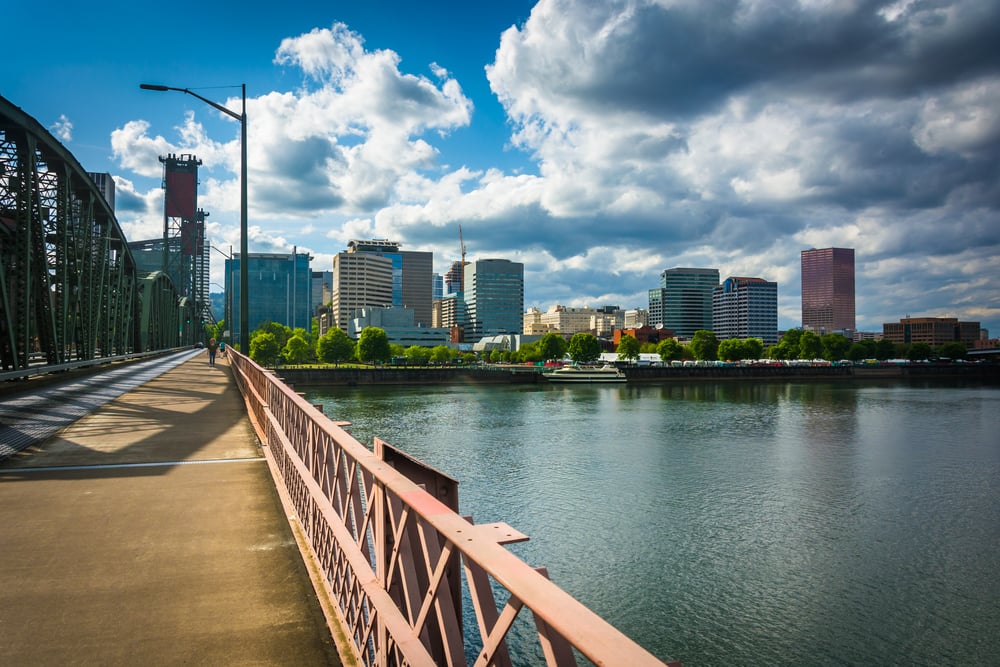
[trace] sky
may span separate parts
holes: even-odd
[[[778,283],[780,329],[801,325],[800,251],[816,247],[855,247],[857,327],[870,332],[906,316],[943,316],[980,321],[995,338],[1000,332],[1000,7],[996,0],[592,0],[237,2],[58,2],[42,16],[37,3],[14,0],[4,8],[6,52],[0,64],[0,93],[57,136],[87,170],[112,173],[117,186],[116,216],[130,241],[163,235],[162,154],[192,154],[202,161],[198,205],[209,213],[213,292],[223,283],[223,254],[239,249],[240,124],[188,94],[139,90],[140,82],[187,88],[239,112],[241,83],[247,86],[250,252],[310,252],[313,270],[332,270],[332,258],[353,239],[390,238],[409,250],[433,251],[435,270],[443,274],[460,257],[459,226],[470,260],[500,257],[525,263],[525,307],[575,306],[645,308],[663,270],[676,267],[718,267],[721,276],[761,277]]]

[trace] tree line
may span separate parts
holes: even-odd
[[[301,328],[292,329],[277,322],[266,322],[251,334],[250,357],[262,365],[334,364],[358,362],[367,364],[398,363],[413,365],[472,363],[480,360],[495,363],[537,363],[568,358],[579,364],[595,363],[601,356],[602,347],[600,339],[588,332],[575,333],[569,340],[557,332],[546,333],[539,340],[521,345],[518,350],[494,349],[479,357],[472,353],[462,353],[444,345],[432,347],[415,346],[405,347],[390,343],[385,330],[375,327],[364,328],[356,342],[339,328],[332,328],[323,335],[318,335],[318,321],[314,317],[311,332]],[[760,338],[718,340],[713,332],[705,330],[696,331],[689,344],[682,344],[672,337],[656,343],[641,343],[631,335],[623,335],[616,350],[619,360],[629,362],[638,361],[640,353],[656,353],[664,363],[683,360],[736,362],[749,359],[849,361],[903,359],[916,361],[940,358],[955,360],[964,359],[967,354],[966,346],[958,341],[949,342],[935,349],[926,343],[896,344],[884,339],[855,341],[836,333],[820,335],[808,330],[793,329],[786,332],[777,344],[767,347]],[[220,339],[226,324],[222,321],[206,327],[206,334]]]

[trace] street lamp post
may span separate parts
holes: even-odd
[[[249,349],[248,316],[248,256],[247,223],[248,202],[247,193],[247,126],[246,103],[246,85],[242,83],[242,113],[238,114],[227,108],[194,92],[190,89],[151,84],[140,84],[140,89],[156,91],[177,91],[191,95],[223,113],[239,121],[241,126],[241,166],[240,257],[240,333],[239,340],[242,352],[247,353]]]

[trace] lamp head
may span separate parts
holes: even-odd
[[[167,91],[171,89],[166,86],[162,85],[150,84],[140,84],[140,88],[145,90],[160,91]]]

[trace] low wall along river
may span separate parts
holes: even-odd
[[[887,365],[858,366],[692,367],[624,367],[629,382],[716,381],[735,380],[782,381],[806,381],[857,380],[890,378],[909,379],[962,379],[986,381],[1000,381],[1000,364],[925,364]],[[432,384],[533,384],[546,382],[543,372],[534,367],[487,366],[483,367],[385,367],[369,368],[347,367],[280,367],[274,371],[288,384],[310,386],[409,385]]]

